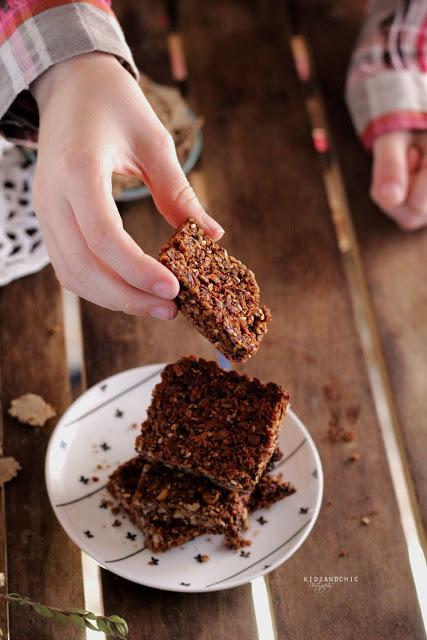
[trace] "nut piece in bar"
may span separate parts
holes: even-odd
[[[136,440],[136,451],[149,461],[162,462],[168,466],[207,477],[213,482],[229,490],[250,491],[258,481],[275,451],[282,419],[288,405],[289,395],[275,383],[262,384],[258,379],[239,374],[234,371],[224,371],[215,363],[193,357],[187,357],[165,367],[160,383],[155,387],[146,419]]]
[[[253,272],[238,260],[228,254],[226,250],[212,240],[190,219],[178,228],[170,240],[162,247],[159,257],[160,262],[172,271],[180,283],[180,291],[176,300],[179,308],[185,317],[224,355],[229,359],[236,362],[245,362],[257,351],[263,336],[267,330],[267,322],[272,318],[269,309],[260,305],[260,291]]]

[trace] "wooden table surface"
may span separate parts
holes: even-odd
[[[371,312],[367,330],[375,344],[385,393],[418,526],[427,521],[426,436],[423,423],[427,410],[426,377],[427,313],[424,268],[427,250],[427,233],[403,234],[373,206],[368,197],[369,161],[352,132],[342,99],[345,67],[360,18],[360,2],[305,0],[295,5],[277,0],[235,0],[162,2],[121,0],[116,8],[140,68],[159,81],[173,84],[168,48],[182,41],[188,70],[187,77],[178,79],[194,110],[205,118],[203,157],[189,178],[204,202],[227,231],[223,245],[254,270],[274,320],[258,354],[244,368],[248,373],[283,384],[290,391],[293,407],[308,427],[320,452],[325,472],[325,497],[317,525],[306,543],[287,563],[266,578],[274,634],[278,639],[422,639],[424,633],[389,463],[375,404],[379,392],[373,389],[365,341],[360,336],[360,307]],[[16,592],[53,605],[81,607],[84,603],[80,550],[66,537],[49,506],[44,481],[44,456],[54,420],[41,430],[26,429],[6,414],[11,399],[28,391],[41,394],[62,414],[72,399],[65,353],[61,291],[51,267],[9,285],[0,291],[0,378],[4,455],[16,456],[23,469],[2,491],[0,571],[6,575],[2,592]],[[250,585],[211,594],[176,594],[144,588],[100,570],[105,613],[120,613],[129,623],[131,640],[271,640],[258,619]],[[212,358],[215,351],[180,317],[171,324],[129,317],[81,302],[85,384],[89,387],[108,375],[136,365],[172,360],[189,353]],[[170,231],[149,199],[121,206],[126,229],[154,256]],[[83,638],[85,633],[64,629],[21,609],[0,607],[0,626],[8,627],[11,640]],[[349,204],[347,229],[357,229],[338,244],[325,179],[338,160]],[[320,87],[324,97],[325,115],[329,117],[332,151],[319,157],[312,143],[312,129]],[[302,84],[296,72],[290,48],[309,44],[316,75]],[[340,583],[324,594],[315,593],[303,579],[310,576],[358,576],[358,583]],[[354,442],[333,444],[328,437],[330,422],[336,421],[357,434]],[[361,526],[360,519],[369,513],[370,526]],[[352,453],[361,454],[356,463],[347,462]],[[358,275],[358,289],[351,274]]]

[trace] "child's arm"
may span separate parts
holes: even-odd
[[[111,173],[132,174],[141,177],[149,188],[160,212],[174,227],[192,216],[216,240],[222,235],[222,228],[203,210],[180,167],[172,139],[153,111],[135,80],[136,72],[131,56],[115,17],[104,2],[58,2],[58,6],[44,11],[45,1],[14,0],[15,16],[8,12],[0,14],[9,46],[0,66],[1,96],[0,127],[14,137],[38,138],[38,158],[33,187],[33,201],[52,263],[62,284],[82,297],[106,307],[137,315],[150,315],[157,318],[170,319],[177,313],[173,299],[180,289],[175,276],[155,259],[145,254],[126,232],[111,193]],[[20,3],[31,6],[36,15],[20,25],[21,16],[29,14],[16,9]],[[36,101],[28,92],[29,84]]]
[[[412,230],[427,225],[427,3],[423,0],[373,0],[370,4],[366,21],[362,29],[357,47],[353,55],[348,75],[346,96],[355,127],[364,144],[373,154],[373,164],[371,194],[376,203],[404,229]]]

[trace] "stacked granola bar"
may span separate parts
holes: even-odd
[[[146,546],[156,551],[164,551],[206,533],[223,533],[226,546],[234,548],[247,544],[239,533],[247,527],[248,511],[268,505],[294,492],[293,487],[279,479],[266,475],[266,469],[282,455],[277,447],[279,429],[288,404],[288,394],[275,384],[263,384],[259,380],[221,369],[214,363],[188,356],[168,366],[163,371],[161,382],[154,389],[152,401],[136,442],[138,456],[120,466],[110,477],[108,489],[144,533]]]

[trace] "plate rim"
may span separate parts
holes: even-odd
[[[148,580],[135,580],[131,578],[118,568],[114,570],[96,557],[93,553],[83,548],[71,529],[61,521],[57,508],[54,504],[49,467],[54,445],[55,435],[61,427],[71,409],[75,403],[101,385],[132,371],[141,371],[149,367],[159,367],[159,374],[168,363],[152,363],[145,365],[141,365],[120,371],[99,381],[87,389],[75,399],[60,417],[51,433],[46,451],[44,468],[47,493],[51,507],[59,524],[63,530],[80,551],[86,554],[102,568],[131,582],[154,589],[182,593],[205,593],[226,590],[247,584],[257,578],[266,576],[283,564],[299,550],[311,533],[318,518],[322,504],[324,489],[324,474],[320,456],[315,443],[307,428],[297,414],[289,407],[286,412],[294,421],[303,434],[315,460],[317,472],[318,487],[315,505],[313,506],[311,518],[307,525],[302,532],[297,544],[293,546],[276,561],[269,565],[268,569],[263,569],[248,579],[236,577],[236,580],[228,579],[225,585],[219,584],[208,587],[184,587],[180,585],[164,587],[152,583]]]

